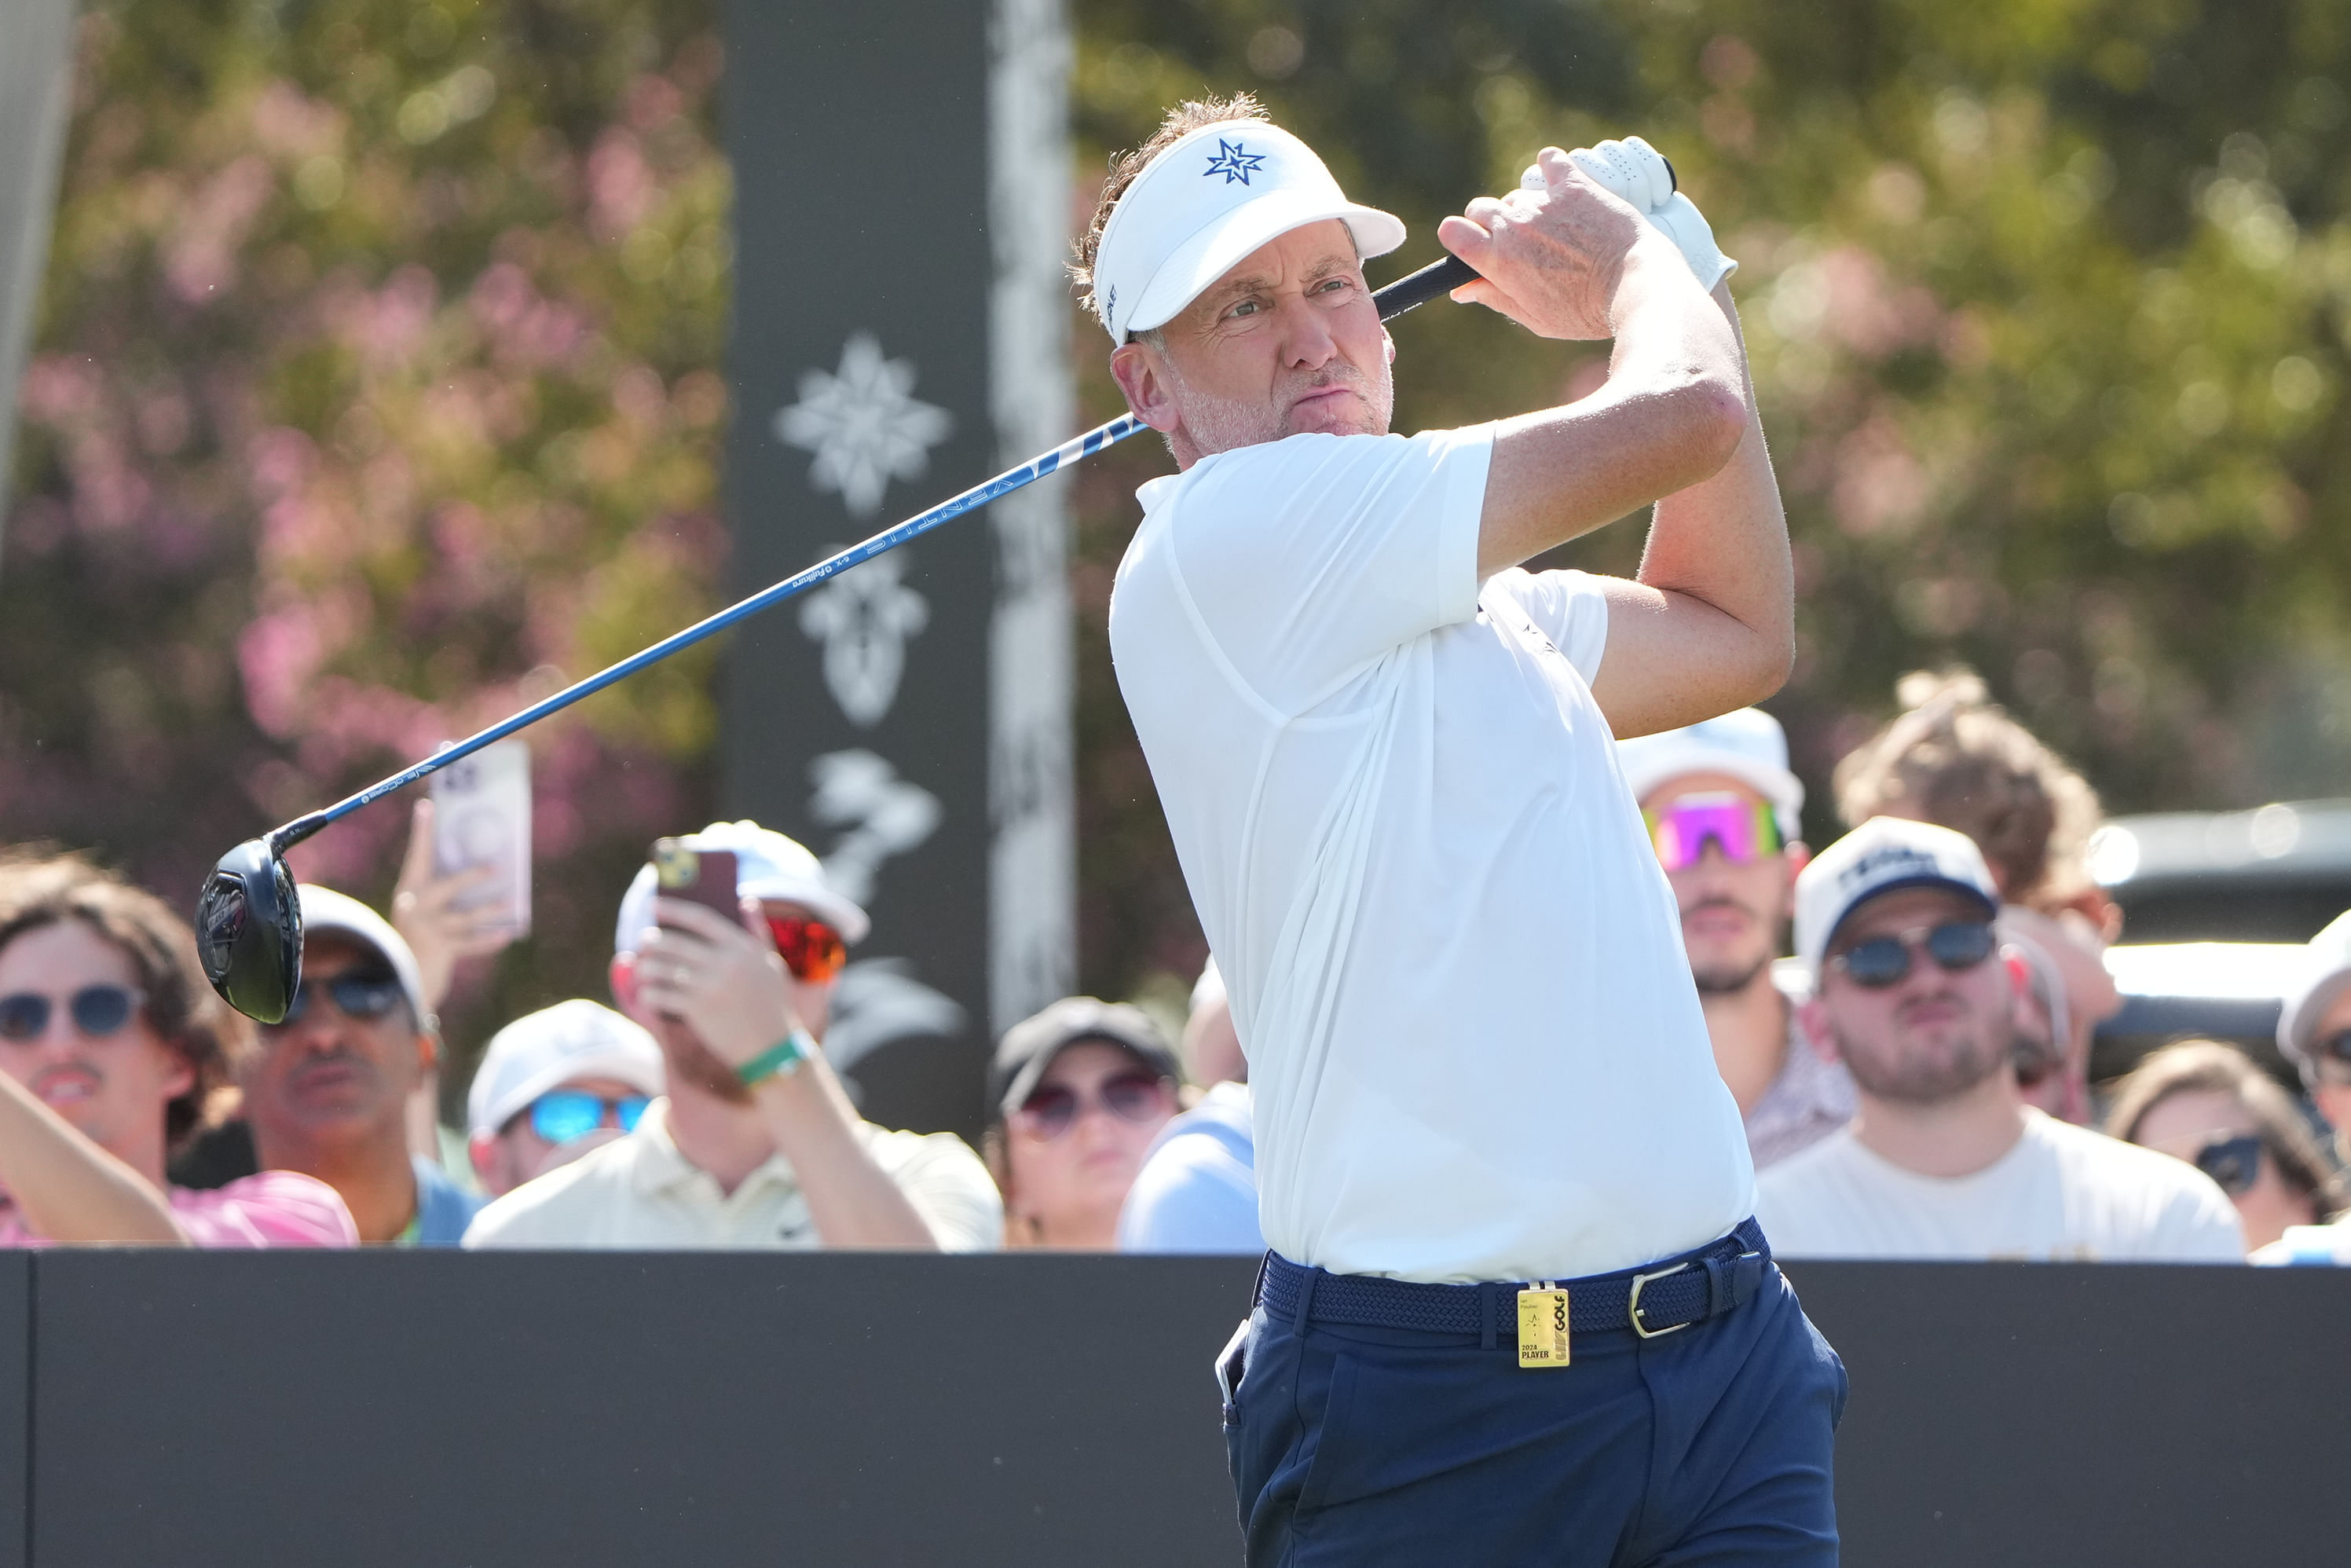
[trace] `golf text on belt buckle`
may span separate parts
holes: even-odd
[[[1686,1261],[1665,1270],[1634,1276],[1627,1308],[1631,1326],[1637,1335],[1644,1339],[1659,1337],[1691,1326],[1687,1322],[1655,1330],[1648,1329],[1643,1322],[1640,1302],[1642,1291],[1647,1283],[1687,1270],[1692,1265]]]
[[[1522,1368],[1566,1367],[1570,1363],[1570,1298],[1568,1291],[1545,1284],[1521,1289],[1518,1293],[1518,1364]]]

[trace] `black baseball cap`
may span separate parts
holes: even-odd
[[[1099,1041],[1125,1051],[1161,1075],[1180,1081],[1182,1075],[1176,1056],[1156,1023],[1138,1007],[1081,996],[1061,998],[1008,1030],[998,1043],[989,1071],[987,1103],[992,1119],[1000,1117],[1027,1100],[1054,1059],[1071,1045]]]

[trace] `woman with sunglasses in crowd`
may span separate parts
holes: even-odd
[[[2221,1186],[2238,1208],[2250,1252],[2279,1240],[2289,1227],[2315,1225],[2341,1205],[2341,1195],[2315,1139],[2287,1092],[2239,1050],[2217,1040],[2199,1040],[2176,1043],[2151,1053],[2117,1083],[2105,1125],[2109,1134],[2192,1163]]]
[[[226,1084],[233,1059],[251,1044],[241,1019],[218,1001],[200,975],[192,933],[155,897],[72,855],[0,860],[0,1246],[69,1243],[186,1245],[224,1248],[356,1245],[352,1218],[331,1186],[298,1173],[271,1169],[204,1192],[166,1185],[165,1160],[198,1126],[208,1100]]]
[[[1179,1069],[1175,1054],[1149,1016],[1134,1007],[1081,997],[1060,1000],[1005,1033],[991,1067],[989,1102],[992,1118],[983,1154],[1004,1197],[1006,1246],[1012,1248],[1113,1250],[1122,1207],[1153,1141],[1176,1113]]]

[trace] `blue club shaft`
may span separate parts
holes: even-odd
[[[948,521],[1104,449],[1145,427],[1131,414],[1121,416],[769,587],[326,809],[302,816],[272,831],[267,843],[278,854],[341,818],[747,619]],[[1373,298],[1384,322],[1477,277],[1465,264],[1448,256],[1375,292]]]

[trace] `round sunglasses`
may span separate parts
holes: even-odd
[[[1963,973],[1989,960],[1996,947],[1996,936],[1991,923],[1983,921],[1952,921],[1935,925],[1866,938],[1830,956],[1827,962],[1862,988],[1885,988],[1900,983],[1912,973],[1915,952],[1921,950],[1947,973]]]
[[[648,1096],[639,1095],[608,1098],[578,1089],[557,1089],[541,1095],[528,1109],[529,1124],[535,1134],[549,1144],[562,1145],[584,1136],[605,1125],[607,1114],[622,1133],[633,1133],[650,1102]]]
[[[88,1038],[108,1037],[124,1029],[144,1000],[143,992],[117,984],[100,983],[81,988],[62,1001],[76,1031]],[[0,1040],[26,1043],[41,1039],[47,1032],[59,999],[45,994],[27,991],[0,997]]]
[[[1066,1134],[1087,1109],[1099,1107],[1131,1125],[1148,1123],[1173,1106],[1173,1082],[1139,1068],[1113,1074],[1102,1082],[1096,1096],[1083,1095],[1067,1084],[1050,1084],[1039,1088],[1008,1118],[1017,1129],[1041,1141],[1053,1141]]]

